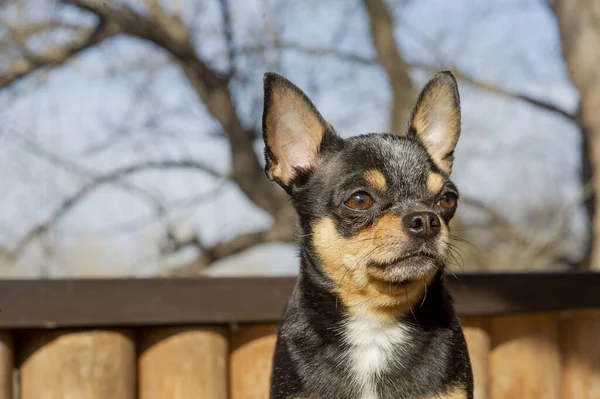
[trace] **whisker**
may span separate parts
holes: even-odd
[[[408,305],[411,313],[414,319],[418,322],[418,320],[414,312],[410,303],[410,300],[408,294],[408,286],[405,286],[406,302]]]
[[[425,301],[427,294],[427,284],[428,283],[424,282],[424,286],[425,290],[423,299],[420,305],[419,306],[420,309],[423,305]]]
[[[451,270],[447,268],[446,268],[463,288],[464,286],[464,284],[460,280],[456,274]]]
[[[460,248],[456,247],[451,244],[449,244],[447,249],[449,250],[446,253],[449,258],[464,272],[464,259],[462,256],[461,252],[462,252]]]
[[[450,235],[450,240],[456,241],[462,243],[469,245],[471,247],[476,250],[480,250],[480,248],[479,247],[468,240],[462,237],[454,235]]]

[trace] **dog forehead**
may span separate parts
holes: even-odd
[[[380,172],[385,178],[387,184],[391,186],[398,184],[421,184],[433,167],[425,149],[415,141],[405,137],[385,134],[370,134],[350,139],[347,145],[339,158],[340,167],[345,170],[352,170],[357,173],[375,175]]]

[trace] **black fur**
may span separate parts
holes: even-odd
[[[302,254],[303,269],[295,289],[283,315],[283,321],[279,330],[272,377],[271,398],[320,398],[361,399],[351,388],[348,369],[339,363],[339,353],[347,347],[340,334],[344,320],[344,309],[329,290],[323,276],[314,267],[306,267],[310,262],[310,255]],[[438,276],[428,288],[427,297],[423,304],[404,316],[404,321],[416,328],[410,338],[411,344],[396,354],[396,363],[392,369],[381,376],[377,389],[380,398],[391,399],[430,397],[444,393],[449,388],[461,383],[469,393],[467,398],[472,399],[473,381],[467,350],[462,331],[452,308],[451,299],[443,286],[442,277]]]
[[[343,356],[349,345],[342,332],[351,312],[334,291],[335,284],[323,268],[312,240],[314,222],[324,218],[332,218],[340,237],[353,237],[373,224],[383,214],[403,215],[416,210],[435,212],[447,226],[456,211],[442,208],[437,203],[440,194],[430,192],[427,186],[427,175],[433,171],[444,177],[444,193],[458,194],[457,188],[432,160],[424,144],[414,132],[401,136],[386,134],[367,134],[342,140],[328,124],[319,149],[319,166],[306,170],[296,170],[295,178],[283,187],[291,196],[298,214],[301,232],[300,247],[300,271],[295,289],[284,311],[278,335],[272,376],[271,399],[309,398],[314,399],[363,399],[352,383],[351,365]],[[408,328],[406,345],[394,350],[393,360],[376,380],[377,399],[436,397],[458,386],[467,392],[466,398],[472,398],[473,384],[470,363],[463,334],[443,282],[443,266],[427,288],[423,301],[409,312],[398,316],[397,322]],[[375,205],[367,211],[357,212],[342,205],[349,195],[358,191],[367,191],[375,200]],[[269,106],[268,92],[274,83],[289,85],[317,112],[306,96],[284,78],[269,73],[265,81],[265,115]],[[386,178],[387,188],[380,193],[368,185],[363,178],[365,172],[373,169],[381,171]],[[441,256],[432,243],[422,242],[422,249]],[[265,136],[267,165],[275,157]]]

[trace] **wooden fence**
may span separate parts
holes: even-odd
[[[294,284],[291,278],[257,278],[193,279],[60,280],[42,281],[0,281],[0,399],[135,399],[251,399],[268,398],[269,376],[278,318]],[[473,364],[476,386],[476,398],[523,399],[600,399],[600,274],[586,273],[562,274],[536,273],[532,274],[464,274],[448,279],[465,331]]]

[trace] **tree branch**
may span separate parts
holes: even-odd
[[[207,110],[220,124],[230,142],[232,165],[231,177],[250,200],[276,218],[284,217],[289,220],[290,209],[285,193],[265,178],[264,173],[254,150],[254,138],[250,131],[245,128],[236,113],[235,105],[228,87],[229,80],[211,68],[199,57],[190,41],[187,28],[177,17],[154,19],[153,15],[144,16],[127,7],[112,8],[104,3],[91,0],[63,0],[65,4],[70,4],[98,15],[103,20],[110,21],[118,26],[121,32],[152,42],[172,55],[182,69],[188,80]]]
[[[489,219],[488,223],[486,223],[486,226],[491,227],[501,228],[504,232],[509,234],[514,240],[520,244],[525,245],[530,242],[530,238],[525,234],[516,229],[513,224],[505,216],[485,202],[474,198],[463,197],[460,201],[468,206],[476,209],[484,213]]]
[[[82,52],[101,43],[108,38],[118,33],[116,26],[102,19],[96,28],[82,29],[77,38],[68,44],[62,44],[47,49],[38,54],[33,54],[27,51],[21,59],[14,61],[7,71],[0,75],[0,89],[4,88],[33,73],[42,68],[52,68],[63,65],[72,58]],[[20,39],[24,42],[27,39]]]
[[[227,48],[228,57],[229,63],[229,70],[228,74],[233,76],[236,72],[236,50],[234,42],[233,33],[233,28],[231,18],[231,14],[229,2],[228,0],[219,0],[220,7],[223,21],[223,28],[225,40]]]
[[[68,29],[82,33],[88,33],[90,29],[89,27],[84,27],[80,25],[71,24],[58,20],[50,19],[36,23],[28,23],[24,25],[18,24],[20,25],[11,24],[10,22],[5,24],[6,29],[7,29],[12,40],[18,44],[22,44],[28,39],[34,36],[59,28]]]
[[[432,73],[438,72],[442,70],[449,70],[455,75],[457,79],[486,92],[518,100],[529,104],[540,109],[555,113],[578,125],[581,123],[580,118],[577,112],[571,112],[549,102],[535,98],[529,95],[506,89],[484,81],[473,78],[463,71],[456,67],[448,66],[438,66],[419,63],[408,62],[409,68],[420,69]],[[279,46],[283,49],[299,52],[306,55],[321,57],[331,56],[344,61],[364,66],[375,66],[379,65],[379,61],[373,58],[349,52],[340,51],[328,48],[316,48],[308,46],[295,42],[282,42]],[[245,48],[243,52],[250,53],[269,50],[263,46],[253,47]]]
[[[26,151],[28,151],[52,164],[80,177],[87,179],[93,179],[96,177],[93,172],[81,166],[63,159],[56,154],[43,148],[24,135],[17,132],[17,135],[24,145]],[[157,216],[161,216],[166,214],[166,210],[159,200],[149,192],[141,188],[127,182],[116,182],[116,186],[131,193],[138,195],[147,200],[155,209]]]
[[[437,72],[442,69],[449,70],[454,74],[456,78],[465,82],[477,88],[490,93],[497,94],[522,101],[541,109],[555,113],[579,125],[580,123],[578,113],[573,113],[563,109],[556,105],[550,103],[530,96],[526,94],[521,93],[502,88],[495,85],[472,78],[462,71],[456,68],[438,68],[423,64],[412,64],[413,67],[425,70],[432,73]]]
[[[217,242],[213,247],[205,247],[199,243],[197,237],[193,237],[186,243],[182,246],[190,245],[198,247],[202,252],[200,258],[191,264],[177,268],[169,272],[170,275],[181,276],[189,276],[198,275],[212,263],[217,261],[242,252],[259,244],[270,242],[292,242],[294,237],[290,230],[279,225],[275,225],[270,229],[263,231],[247,233],[239,235],[228,241]]]
[[[20,240],[12,251],[14,257],[18,257],[22,252],[33,240],[47,232],[53,226],[70,210],[78,204],[93,191],[103,185],[118,181],[128,176],[145,171],[154,170],[187,169],[198,170],[220,179],[228,178],[199,162],[190,160],[181,160],[173,161],[167,160],[165,161],[153,161],[121,168],[104,175],[98,177],[89,183],[83,186],[78,192],[64,200],[60,206],[50,215],[50,217],[27,232]]]

